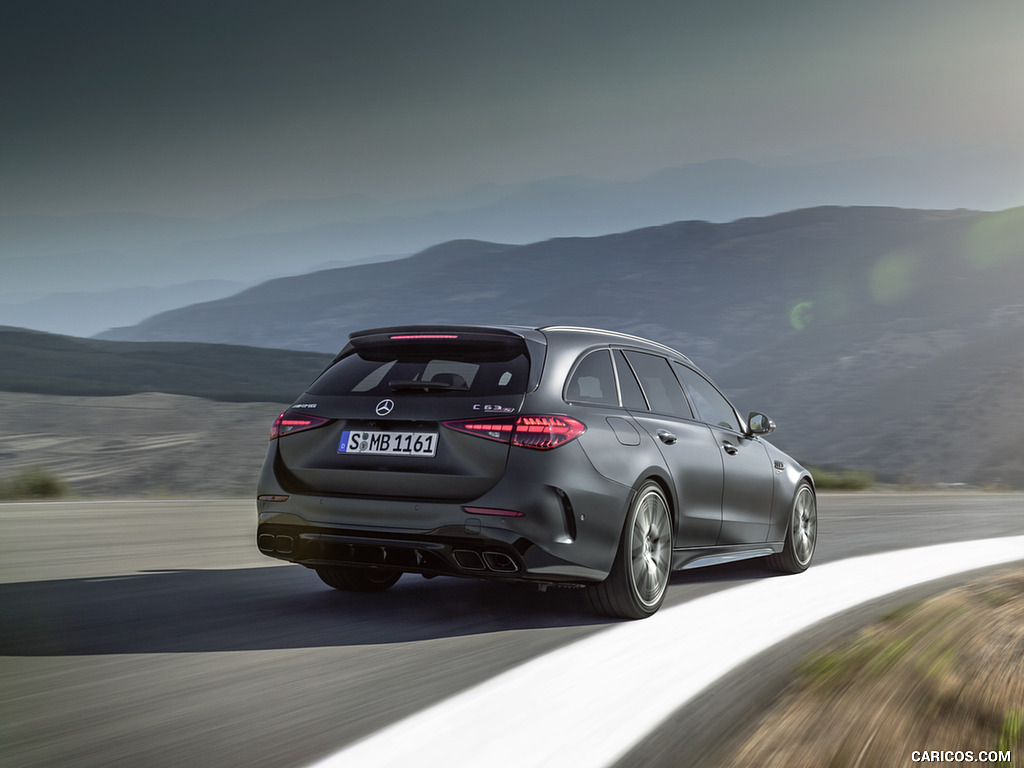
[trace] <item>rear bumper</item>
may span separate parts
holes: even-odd
[[[579,472],[579,447],[571,444],[543,456],[527,449],[516,449],[503,479],[491,490],[469,503],[297,494],[283,491],[273,475],[273,462],[268,456],[258,494],[281,496],[282,501],[258,501],[257,545],[263,554],[313,568],[346,565],[388,567],[431,575],[448,575],[508,581],[590,583],[606,579],[614,559],[631,490],[592,472]],[[518,516],[468,513],[467,507],[516,512]],[[558,452],[567,464],[551,459]]]
[[[263,523],[257,529],[257,544],[262,554],[313,568],[343,565],[391,568],[428,575],[446,575],[509,581],[561,581],[578,582],[600,580],[604,575],[554,558],[520,537],[492,535],[482,531],[471,535],[455,530],[441,530],[416,536],[353,531],[318,526]]]

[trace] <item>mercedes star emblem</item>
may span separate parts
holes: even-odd
[[[394,408],[395,404],[393,400],[389,399],[385,399],[378,403],[375,410],[377,415],[382,416],[390,414]]]

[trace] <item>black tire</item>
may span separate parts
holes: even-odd
[[[783,549],[781,553],[771,555],[768,559],[768,564],[772,569],[780,572],[793,574],[805,571],[811,563],[816,545],[817,529],[816,497],[809,482],[803,480],[798,487],[794,495]]]
[[[592,608],[599,614],[618,619],[642,619],[654,614],[664,601],[671,570],[672,548],[672,518],[664,492],[657,483],[648,482],[640,488],[628,510],[616,556],[610,573],[606,581],[588,586],[587,593]]]
[[[402,575],[402,571],[390,568],[381,568],[377,567],[365,568],[346,566],[316,568],[316,573],[324,583],[338,590],[361,592],[381,592],[387,590],[397,582]]]

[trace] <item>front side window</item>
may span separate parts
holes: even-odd
[[[693,399],[699,418],[705,422],[740,432],[742,431],[735,411],[723,395],[705,378],[691,369],[678,363],[674,363],[673,367],[680,378],[688,387]]]

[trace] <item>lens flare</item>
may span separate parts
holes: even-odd
[[[876,262],[869,275],[869,287],[872,296],[877,303],[885,305],[896,305],[913,291],[919,254],[911,250],[898,250],[884,256]]]
[[[797,303],[791,308],[789,315],[790,323],[795,330],[802,330],[810,323],[813,318],[812,310],[814,306],[814,302],[805,300]]]
[[[1024,208],[1016,208],[987,215],[969,230],[965,238],[964,247],[965,258],[968,263],[979,268],[993,267],[1013,261],[1024,261]]]

